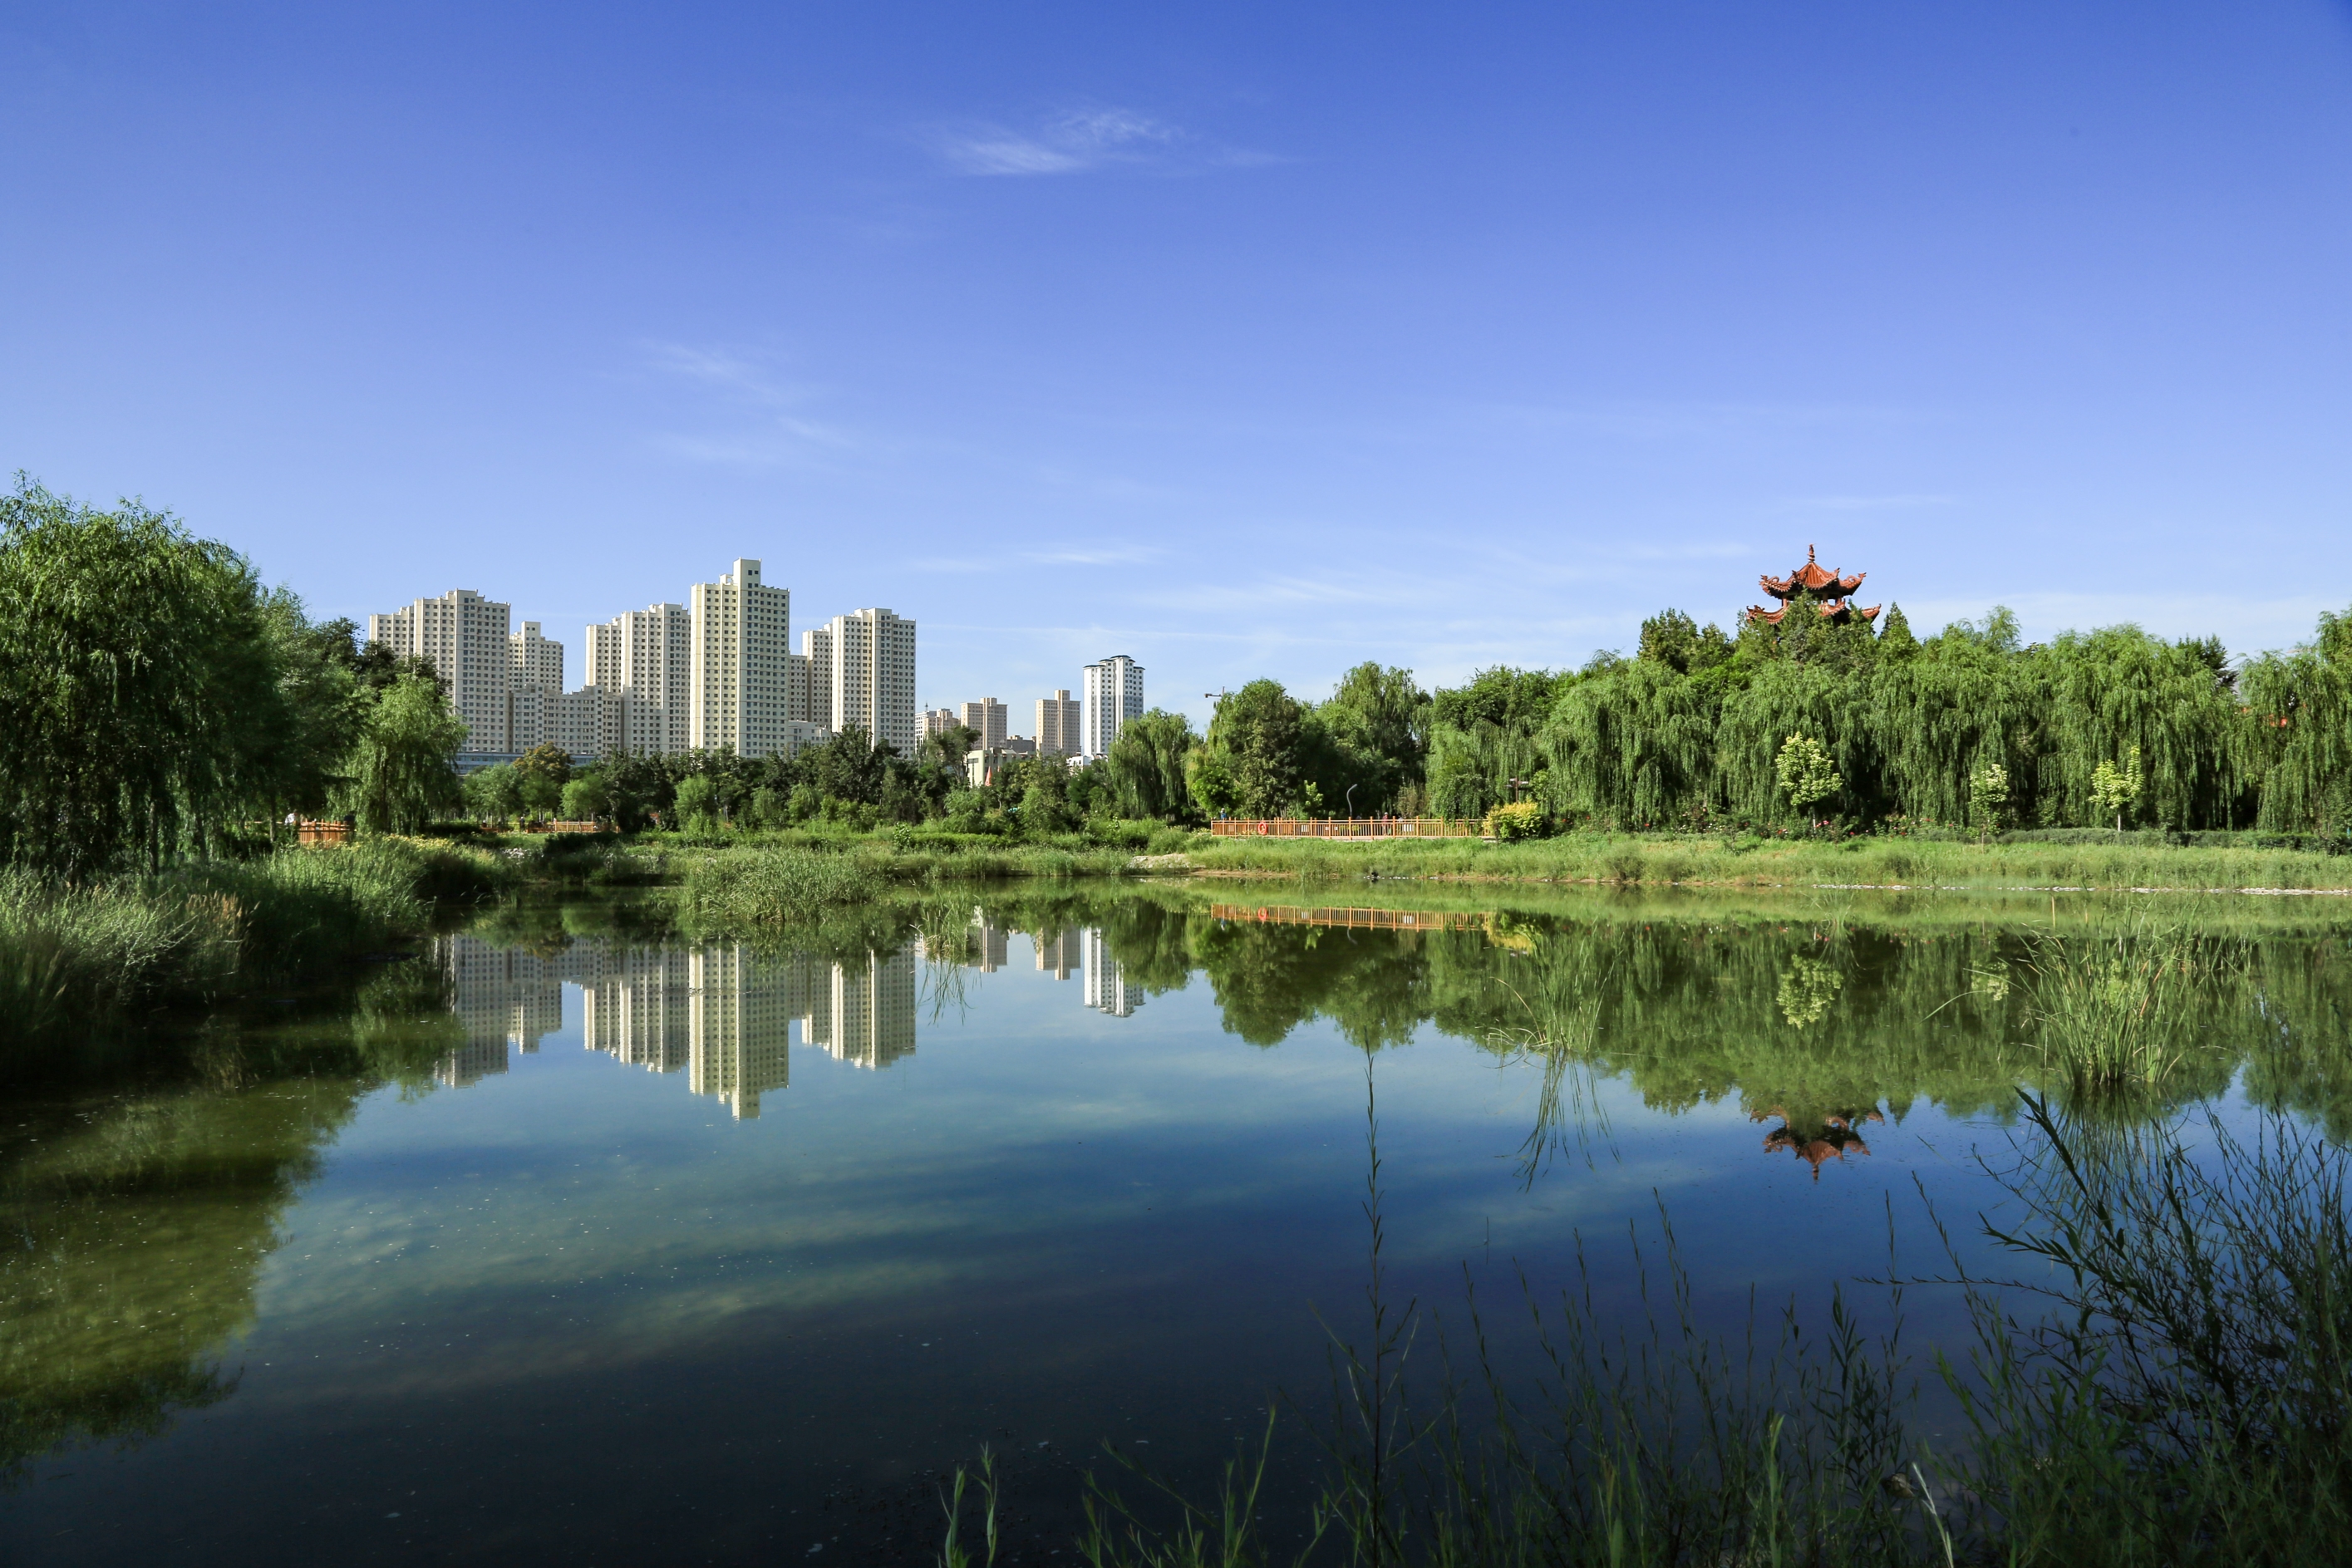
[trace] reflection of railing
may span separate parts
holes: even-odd
[[[1456,820],[1435,817],[1379,817],[1369,819],[1216,819],[1210,824],[1213,837],[1297,837],[1330,839],[1435,838],[1469,838],[1480,836],[1484,829],[1477,819]]]
[[[1316,907],[1265,906],[1213,904],[1211,916],[1223,921],[1244,921],[1266,924],[1412,930],[1480,929],[1487,923],[1483,913],[1413,911],[1339,906]]]

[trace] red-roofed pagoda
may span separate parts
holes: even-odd
[[[1759,577],[1760,587],[1781,603],[1777,608],[1749,607],[1747,612],[1748,621],[1778,624],[1784,619],[1789,601],[1804,593],[1817,599],[1817,612],[1823,620],[1841,626],[1857,619],[1866,623],[1874,622],[1882,606],[1853,607],[1849,599],[1863,584],[1867,573],[1842,576],[1839,572],[1818,567],[1813,546],[1809,546],[1807,562],[1785,578]]]

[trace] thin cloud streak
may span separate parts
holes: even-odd
[[[977,177],[1027,177],[1066,175],[1120,166],[1142,168],[1255,167],[1283,161],[1272,155],[1220,145],[1136,111],[1115,107],[1073,110],[1055,117],[1030,132],[992,122],[973,122],[931,129],[927,137],[936,154],[956,172]]]

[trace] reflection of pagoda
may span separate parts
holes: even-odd
[[[1813,1179],[1818,1182],[1822,1166],[1832,1157],[1843,1160],[1849,1148],[1866,1155],[1871,1153],[1855,1124],[1861,1121],[1884,1122],[1884,1115],[1876,1107],[1858,1113],[1832,1113],[1823,1116],[1820,1127],[1810,1133],[1801,1128],[1797,1118],[1780,1106],[1749,1112],[1752,1122],[1777,1116],[1785,1124],[1768,1134],[1762,1145],[1767,1152],[1787,1152],[1811,1166]]]
[[[1851,607],[1850,597],[1860,588],[1867,573],[1847,577],[1818,566],[1813,547],[1809,545],[1807,562],[1786,578],[1759,577],[1763,591],[1782,602],[1775,609],[1750,606],[1747,612],[1748,621],[1779,624],[1786,614],[1789,601],[1804,593],[1818,601],[1817,610],[1822,619],[1841,626],[1858,619],[1866,623],[1874,621],[1881,606]]]

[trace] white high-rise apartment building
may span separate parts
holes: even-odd
[[[976,747],[986,749],[1002,749],[1009,735],[1009,708],[994,697],[985,697],[981,702],[961,704],[960,716],[961,723],[977,733]]]
[[[467,750],[498,753],[509,750],[512,651],[509,644],[510,605],[488,600],[473,591],[458,589],[436,599],[418,599],[404,611],[369,616],[368,642],[385,645],[397,655],[425,659],[449,687],[452,708],[468,726]]]
[[[612,695],[621,705],[619,745],[652,755],[671,755],[689,749],[693,706],[693,617],[684,605],[659,602],[588,629],[585,683]]]
[[[823,710],[822,727],[838,733],[854,726],[866,729],[874,742],[892,746],[901,757],[914,757],[919,738],[916,705],[916,623],[887,610],[868,608],[834,618],[824,628],[803,634],[803,652],[810,661],[813,704]]]
[[[760,561],[738,559],[730,572],[715,582],[694,584],[690,594],[691,640],[688,747],[698,749],[727,746],[740,756],[757,758],[790,750],[793,735],[788,716],[790,679],[789,591],[760,584]]]
[[[520,753],[549,740],[568,746],[570,725],[559,721],[559,710],[563,705],[563,644],[543,637],[539,622],[528,621],[509,638],[509,683],[507,749]]]
[[[1084,749],[1081,724],[1082,703],[1071,697],[1067,689],[1057,689],[1052,697],[1037,699],[1035,706],[1035,744],[1037,755],[1076,756]]]
[[[833,682],[834,643],[830,623],[803,632],[801,653],[793,656],[793,675],[796,706],[793,716],[828,731],[834,730]]]
[[[1083,754],[1090,758],[1106,756],[1111,742],[1128,721],[1141,716],[1144,711],[1143,668],[1126,654],[1118,654],[1083,667],[1084,738]]]

